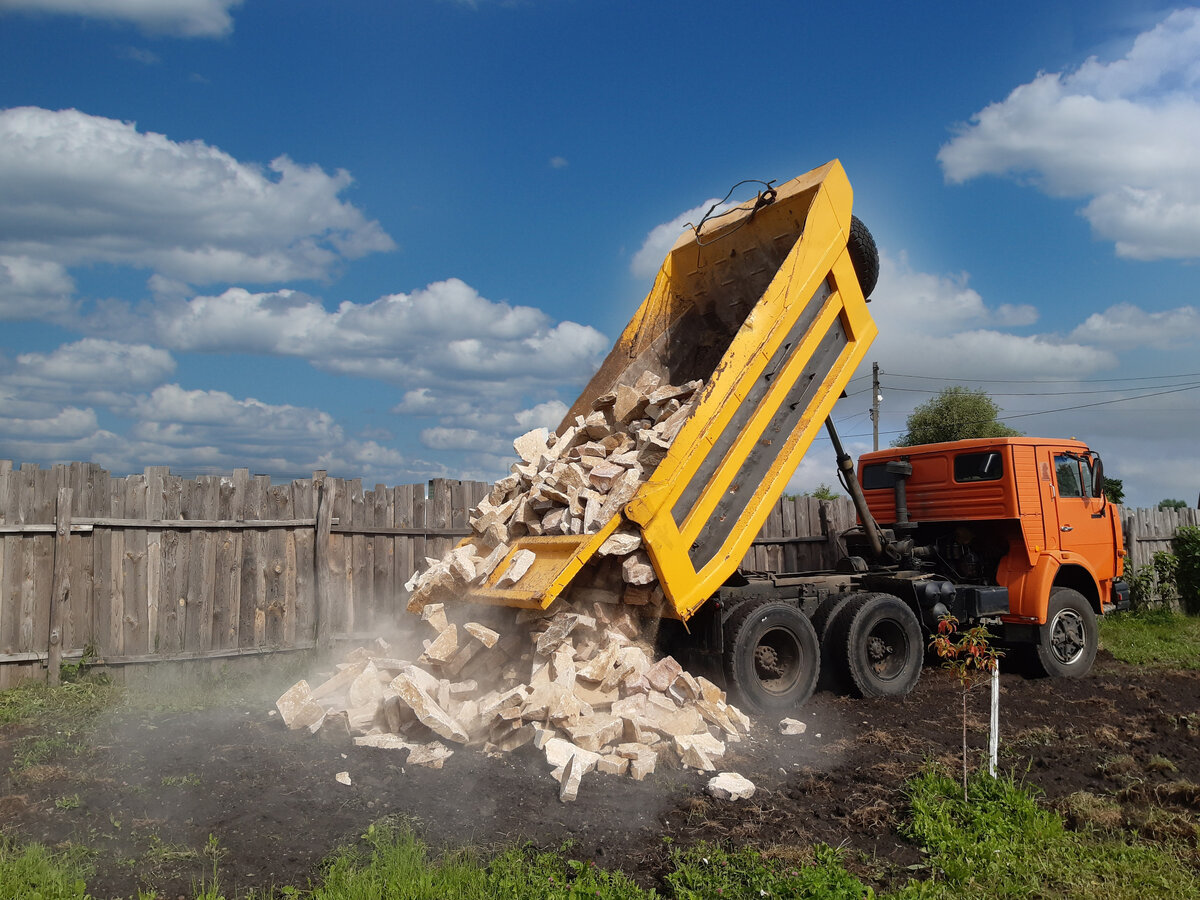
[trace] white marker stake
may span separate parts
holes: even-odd
[[[990,727],[989,732],[989,774],[995,778],[998,761],[999,727],[999,700],[1000,694],[999,671],[999,662],[998,659],[992,672],[991,687]]]

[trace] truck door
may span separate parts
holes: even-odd
[[[1111,517],[1116,514],[1116,507],[1101,497],[1102,485],[1095,483],[1094,457],[1089,453],[1063,450],[1051,450],[1056,478],[1056,505],[1060,547],[1062,551],[1082,557],[1100,581],[1112,579],[1116,571],[1116,551]]]

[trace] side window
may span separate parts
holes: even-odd
[[[979,453],[965,453],[954,457],[954,480],[959,483],[998,480],[1003,477],[1003,464],[1001,454],[995,451],[990,451]]]
[[[1060,497],[1071,497],[1080,498],[1084,496],[1081,481],[1079,460],[1067,455],[1056,455],[1055,461],[1058,489]]]
[[[1084,459],[1081,466],[1083,481],[1083,496],[1090,498],[1094,498],[1098,496],[1098,491],[1094,482],[1094,471],[1091,459]]]

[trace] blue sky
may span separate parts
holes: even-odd
[[[868,357],[882,366],[881,444],[896,437],[913,405],[955,382],[988,390],[1020,431],[1088,440],[1137,506],[1200,494],[1200,306],[1197,301],[1200,216],[1200,11],[1151,2],[839,4],[513,0],[407,0],[324,3],[291,0],[0,0],[0,457],[22,462],[94,460],[119,473],[165,463],[178,473],[223,472],[239,466],[285,478],[318,469],[390,485],[442,475],[492,480],[507,471],[514,435],[559,418],[642,298],[677,227],[743,177],[782,181],[840,157],[855,188],[855,211],[872,229],[885,259],[873,306],[882,333]],[[858,377],[835,414],[855,453],[870,449],[869,377]],[[796,472],[794,490],[834,481],[828,444],[818,443]]]

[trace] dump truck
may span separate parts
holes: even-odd
[[[707,217],[682,235],[667,255],[649,293],[559,427],[559,435],[648,374],[663,384],[701,383],[689,414],[662,458],[613,515],[590,533],[524,535],[503,546],[508,557],[466,595],[469,601],[530,609],[547,608],[590,568],[603,544],[619,529],[637,528],[664,596],[659,641],[678,658],[719,665],[728,688],[751,709],[776,712],[801,705],[815,689],[822,665],[843,674],[856,692],[869,696],[906,694],[917,683],[928,637],[943,615],[989,624],[999,639],[1031,647],[1035,659],[1052,675],[1078,675],[1089,668],[1096,649],[1096,617],[1124,601],[1120,520],[1103,496],[1100,458],[1080,442],[1016,439],[911,447],[865,455],[857,478],[829,417],[878,332],[867,306],[879,272],[879,257],[867,227],[852,214],[852,188],[837,159],[778,186],[767,184],[752,200]],[[738,568],[803,455],[824,429],[833,439],[839,473],[858,508],[859,525],[845,537],[846,555],[834,572],[744,573]],[[501,576],[519,553],[532,562],[515,581]],[[1078,488],[1064,487],[1070,469]]]

